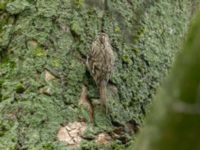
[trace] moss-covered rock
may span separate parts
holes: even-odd
[[[102,114],[99,109],[95,107],[96,122],[97,130],[102,131],[110,130],[116,125],[122,126],[133,119],[140,124],[144,115],[146,106],[151,100],[156,88],[172,64],[175,55],[179,49],[180,43],[187,28],[191,13],[191,2],[187,0],[180,1],[166,0],[168,1],[126,0],[101,1],[96,2],[89,0],[64,0],[60,1],[48,0],[24,0],[22,1],[17,0],[10,1],[4,5],[3,10],[9,21],[4,21],[0,27],[0,50],[1,54],[0,87],[1,92],[0,97],[0,149],[68,149],[63,144],[57,141],[56,134],[61,123],[75,121],[80,119],[80,109],[78,104],[82,86],[83,84],[88,87],[89,99],[92,101],[99,98],[98,90],[92,78],[87,71],[85,65],[86,58],[93,40],[102,29],[109,35],[117,59],[115,65],[115,69],[108,85],[108,105],[110,112],[108,117]],[[56,78],[50,81],[45,80],[45,72],[47,70]],[[95,145],[86,141],[83,147],[90,149]],[[113,149],[120,149],[121,146],[113,146]],[[123,142],[117,141],[114,145],[118,144]]]

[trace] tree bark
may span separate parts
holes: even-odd
[[[189,33],[185,42],[183,51],[178,57],[174,67],[171,74],[168,79],[160,90],[156,98],[149,116],[148,117],[144,128],[137,139],[136,143],[132,147],[131,149],[140,150],[187,150],[189,149],[196,150],[200,149],[200,144],[198,139],[200,132],[199,128],[200,124],[200,87],[199,89],[200,81],[200,46],[199,42],[200,34],[200,11],[194,20]]]
[[[184,0],[180,1],[176,0],[157,1],[149,0],[99,0],[97,1],[87,0],[3,0],[0,3],[0,51],[1,55],[0,86],[0,149],[66,149],[69,148],[57,140],[56,135],[60,125],[80,120],[84,117],[89,124],[90,120],[86,117],[91,115],[86,111],[82,114],[80,110],[79,101],[83,86],[87,87],[89,101],[94,104],[95,127],[93,135],[102,132],[111,133],[115,127],[124,127],[123,138],[119,139],[114,139],[110,146],[112,149],[115,145],[122,148],[129,142],[127,124],[141,124],[146,111],[146,107],[151,101],[156,89],[173,62],[174,57],[179,49],[180,43],[186,31],[191,14],[191,7],[192,1]],[[109,114],[105,115],[96,103],[99,99],[99,93],[95,83],[86,68],[85,62],[92,43],[98,33],[103,31],[108,34],[116,56],[115,68],[107,87],[107,106],[109,110]],[[82,147],[90,149],[96,147],[98,147],[95,142],[86,140]]]

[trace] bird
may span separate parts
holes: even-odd
[[[106,94],[107,88],[107,84],[111,76],[114,66],[115,61],[115,57],[113,49],[110,43],[109,36],[105,33],[102,32],[98,34],[96,38],[92,43],[91,49],[87,58],[87,60],[86,64],[88,69],[96,84],[99,89],[100,101],[102,106],[106,109],[106,104],[107,98]]]

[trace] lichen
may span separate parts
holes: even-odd
[[[82,85],[88,86],[88,96],[92,103],[94,99],[99,99],[98,89],[86,68],[85,63],[92,42],[98,33],[103,29],[109,36],[117,59],[115,63],[115,68],[108,86],[108,104],[110,117],[102,113],[98,106],[95,106],[95,113],[96,117],[95,122],[96,130],[105,130],[113,128],[117,124],[122,125],[130,120],[134,120],[138,123],[142,122],[147,104],[151,101],[157,87],[164,77],[173,62],[174,57],[179,49],[179,44],[186,31],[190,16],[190,1],[160,1],[154,2],[145,0],[141,1],[136,0],[128,1],[121,0],[117,1],[113,0],[108,2],[107,7],[105,7],[103,1],[96,2],[89,0],[65,0],[61,1],[47,0],[34,1],[28,0],[3,1],[1,17],[6,13],[0,26],[0,51],[1,55],[0,86],[0,149],[68,149],[61,143],[59,143],[55,137],[61,123],[76,121],[79,119],[80,115],[87,116],[87,112],[80,113],[80,109],[78,104]],[[47,82],[44,75],[46,69],[55,75],[55,79]],[[80,146],[90,149],[99,147],[92,142],[86,141]],[[122,144],[117,142],[110,149],[120,149]],[[47,89],[51,92],[41,92],[42,87]]]
[[[25,0],[16,0],[12,2],[11,2],[6,5],[6,9],[10,14],[15,15],[13,14],[18,14],[25,10],[25,9],[29,7],[29,3]]]

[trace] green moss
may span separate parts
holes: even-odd
[[[2,28],[2,32],[0,32],[0,48],[6,48],[9,43],[9,41],[11,37],[13,30],[13,26],[8,24],[9,25],[4,25]]]
[[[30,6],[28,2],[25,0],[16,0],[12,2],[7,4],[6,6],[6,10],[11,14],[18,14],[25,10],[26,9]]]
[[[51,63],[53,67],[57,67],[61,66],[61,63],[59,59],[53,59]]]
[[[124,147],[119,145],[119,143],[115,142],[113,142],[108,150],[124,150]]]
[[[2,31],[3,33],[4,31],[5,28],[4,27],[8,24],[12,24],[12,19],[11,15],[10,17],[8,13],[4,12],[3,11],[0,17],[1,20],[0,25],[0,39],[3,35]]]
[[[199,94],[200,72],[200,64],[199,60],[200,56],[200,46],[199,42],[200,34],[200,10],[190,26],[190,29],[186,39],[184,42],[183,50],[178,56],[169,76],[160,89],[156,97],[152,106],[151,111],[147,118],[146,117],[146,122],[144,127],[137,138],[135,144],[130,147],[130,150],[134,149],[139,150],[143,149],[146,150],[161,150],[194,149],[200,149],[200,146],[198,138],[200,133],[199,128],[200,124],[199,111]]]
[[[85,2],[85,0],[73,0],[74,4],[79,8],[80,7],[82,7]]]
[[[3,10],[5,10],[7,3],[8,3],[14,0],[1,0],[0,3],[0,11]]]
[[[39,47],[38,47],[33,51],[35,52],[33,52],[35,56],[42,57],[44,57],[46,54],[45,50],[43,48]]]
[[[124,55],[123,57],[122,55],[122,61],[129,64],[132,64],[132,61],[128,55]]]
[[[0,5],[0,10],[4,10],[6,5],[6,3],[5,2],[1,2]]]
[[[119,26],[116,26],[115,28],[115,32],[118,32],[116,33],[121,32],[121,30]]]
[[[66,93],[67,97],[66,101],[70,103],[78,104],[79,97],[81,92],[82,84],[79,84],[83,82],[83,79],[85,71],[85,66],[82,65],[84,64],[79,63],[75,58],[73,61],[72,59],[68,67],[67,80],[68,85],[72,88],[67,89],[65,95]],[[78,94],[75,94],[76,93]]]
[[[1,64],[1,69],[0,73],[2,83],[0,88],[1,92],[0,119],[9,114],[17,114],[17,119],[13,121],[15,126],[7,128],[7,131],[2,133],[0,140],[1,149],[5,149],[6,143],[11,143],[10,150],[22,145],[24,149],[67,149],[63,144],[59,143],[55,137],[57,131],[61,123],[75,121],[81,116],[88,118],[86,109],[80,115],[79,101],[82,85],[87,86],[90,100],[99,99],[98,89],[89,73],[86,70],[85,62],[92,43],[96,36],[101,30],[102,25],[105,32],[109,35],[116,57],[115,68],[108,86],[108,106],[110,110],[110,115],[114,122],[123,123],[135,118],[136,122],[141,122],[146,105],[150,102],[156,88],[167,72],[173,61],[174,56],[178,50],[179,42],[186,31],[190,13],[189,2],[185,0],[181,2],[173,1],[155,2],[132,0],[134,7],[127,1],[108,1],[108,9],[104,15],[104,1],[63,0],[65,1],[45,0],[36,1],[26,0],[16,0],[5,5],[7,12],[0,15],[3,19],[0,25],[0,51],[4,51],[4,59]],[[95,106],[96,124],[96,130],[109,130],[113,128],[110,118],[103,113],[99,108]],[[50,68],[57,76],[54,80],[46,82],[44,75],[46,68]],[[90,149],[97,147],[94,142],[85,141],[83,148]],[[41,88],[50,88],[50,95],[41,92]],[[13,142],[9,137],[14,136]]]
[[[83,33],[83,31],[80,25],[80,22],[74,20],[72,23],[71,28],[76,34],[80,34],[82,31]]]
[[[23,93],[25,90],[24,86],[22,86],[24,85],[20,83],[16,85],[16,92],[19,93]]]

